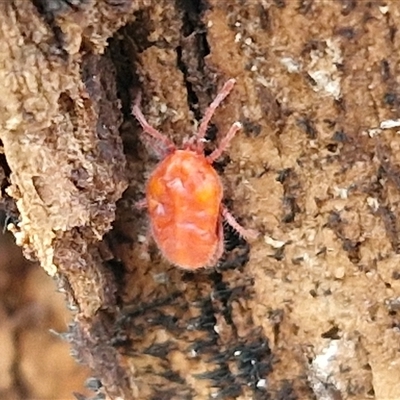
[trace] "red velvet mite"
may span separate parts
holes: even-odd
[[[139,107],[141,98],[140,93],[135,100],[132,111],[149,139],[155,139],[165,150],[166,156],[156,167],[149,178],[146,189],[146,198],[141,205],[148,208],[152,235],[163,255],[169,262],[187,270],[191,270],[214,265],[222,255],[224,246],[222,222],[224,219],[241,235],[246,238],[253,238],[257,236],[257,231],[243,229],[222,203],[223,193],[223,187],[221,181],[212,164],[225,150],[236,133],[242,127],[238,121],[233,124],[217,148],[208,156],[204,156],[204,141],[208,125],[211,118],[219,105],[231,91],[235,83],[235,79],[230,79],[225,84],[217,96],[206,111],[197,133],[183,144],[183,149],[177,149],[173,142],[150,125],[146,120]]]

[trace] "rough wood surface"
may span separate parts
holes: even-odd
[[[75,312],[68,337],[78,359],[90,366],[111,398],[138,399],[397,399],[400,392],[399,330],[400,248],[398,213],[400,198],[399,105],[400,3],[396,1],[327,0],[221,1],[38,1],[17,0],[0,3],[0,136],[4,151],[3,201],[15,200],[20,220],[11,227],[27,254],[37,258],[48,273],[56,277]],[[156,162],[139,139],[140,130],[130,113],[131,101],[139,86],[143,92],[143,109],[150,122],[178,143],[191,132],[210,101],[227,78],[236,78],[237,86],[216,114],[210,134],[209,150],[236,119],[245,125],[217,166],[225,186],[225,202],[244,225],[263,232],[260,240],[248,244],[227,229],[226,253],[217,268],[190,274],[168,265],[153,246],[145,247],[146,215],[134,209],[134,203],[143,196],[145,181]]]

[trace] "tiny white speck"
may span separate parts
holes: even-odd
[[[400,119],[388,119],[390,120],[385,120],[380,123],[380,128],[383,129],[389,129],[393,128],[398,127],[400,126]]]
[[[271,85],[266,78],[262,76],[258,76],[256,79],[258,83],[259,83],[263,86],[269,88],[267,87],[271,87]]]
[[[385,6],[380,6],[378,7],[380,11],[383,15],[387,14],[389,11],[389,6],[387,5],[383,5]]]
[[[289,73],[298,73],[300,70],[300,64],[291,57],[282,57],[280,60],[281,64],[285,67]]]
[[[168,109],[166,104],[165,103],[161,103],[160,106],[160,112],[162,113],[166,113],[167,109]]]
[[[210,28],[213,26],[213,23],[210,19],[207,24],[207,27]]]
[[[144,235],[138,235],[137,238],[138,242],[141,243],[145,243],[146,241],[146,236]]]
[[[379,203],[377,199],[372,197],[368,197],[367,199],[367,203],[372,209],[372,210],[376,212],[379,208]]]
[[[348,197],[348,190],[346,188],[334,187],[335,195],[341,198],[342,199],[347,199]]]
[[[11,223],[9,223],[8,225],[7,223],[6,230],[11,232],[16,231],[17,226],[16,228],[15,224]]]
[[[16,232],[14,233],[15,241],[17,245],[22,247],[24,241],[25,235],[21,232]]]
[[[282,248],[285,244],[285,242],[283,241],[276,240],[269,236],[264,236],[264,240],[266,244],[268,244],[274,248],[277,249]]]
[[[378,128],[372,128],[368,130],[368,133],[369,137],[373,138],[374,137],[378,135],[382,132],[382,129]]]
[[[252,39],[249,37],[245,39],[244,43],[247,45],[251,45],[252,43]]]
[[[193,348],[190,352],[190,356],[194,358],[195,357],[197,357],[197,353]]]
[[[236,43],[240,42],[242,37],[241,33],[237,33],[235,36],[235,43]]]
[[[262,379],[258,380],[258,381],[256,385],[257,388],[265,388],[266,386],[266,379]]]
[[[6,121],[6,128],[10,130],[15,129],[21,121],[21,118],[18,116],[14,116],[10,118]]]
[[[340,84],[340,79],[332,77],[328,71],[320,70],[314,71],[309,71],[309,74],[314,81],[316,82],[316,86],[314,87],[314,91],[324,90],[328,94],[332,95],[335,99],[339,99],[341,91]]]

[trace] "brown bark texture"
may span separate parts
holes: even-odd
[[[77,360],[88,365],[102,384],[93,398],[154,399],[400,399],[400,266],[399,210],[400,204],[399,74],[400,64],[400,2],[348,0],[86,0],[11,0],[0,2],[0,134],[2,149],[2,200],[10,215],[10,228],[27,256],[36,259],[64,292],[73,314],[66,337]],[[216,267],[190,273],[170,265],[151,242],[146,245],[147,216],[134,205],[143,198],[146,180],[157,162],[140,137],[141,130],[131,113],[132,100],[139,89],[143,92],[142,109],[151,124],[179,144],[194,130],[203,113],[225,81],[234,77],[238,83],[213,118],[206,150],[212,151],[234,120],[244,125],[216,166],[224,185],[224,202],[243,225],[261,232],[259,239],[247,242],[225,226],[225,253]]]

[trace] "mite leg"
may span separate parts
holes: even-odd
[[[143,210],[143,209],[147,208],[147,202],[146,198],[143,199],[138,201],[134,203],[134,207],[139,210]]]
[[[230,142],[233,138],[237,132],[242,126],[240,122],[235,122],[230,128],[228,132],[225,136],[221,141],[218,147],[211,154],[206,157],[207,161],[211,164],[219,158],[223,152],[228,146]]]
[[[172,151],[175,150],[175,146],[173,142],[168,138],[153,127],[148,123],[143,114],[140,108],[141,96],[141,92],[139,92],[134,101],[132,109],[132,112],[142,127],[143,128],[143,132],[148,134],[153,138],[161,142],[165,146],[168,151]]]
[[[220,216],[218,223],[218,229],[217,233],[218,239],[218,245],[216,250],[215,253],[212,258],[209,262],[207,266],[208,267],[210,267],[215,266],[223,254],[224,250],[224,240],[223,231],[222,216]]]
[[[228,95],[231,91],[236,82],[236,79],[229,79],[224,85],[214,100],[209,106],[206,110],[202,120],[199,127],[196,137],[197,151],[201,154],[203,151],[203,140],[206,134],[209,123],[216,109],[220,104]]]
[[[167,155],[171,153],[171,149],[166,147],[165,143],[163,143],[151,136],[144,132],[143,131],[140,135],[140,139],[150,153],[153,154],[160,160],[164,159]]]
[[[238,232],[241,236],[247,240],[248,239],[255,239],[257,238],[259,234],[260,233],[255,230],[251,229],[246,229],[239,224],[233,216],[227,209],[225,206],[222,206],[222,210],[221,211],[222,215],[228,224]]]

